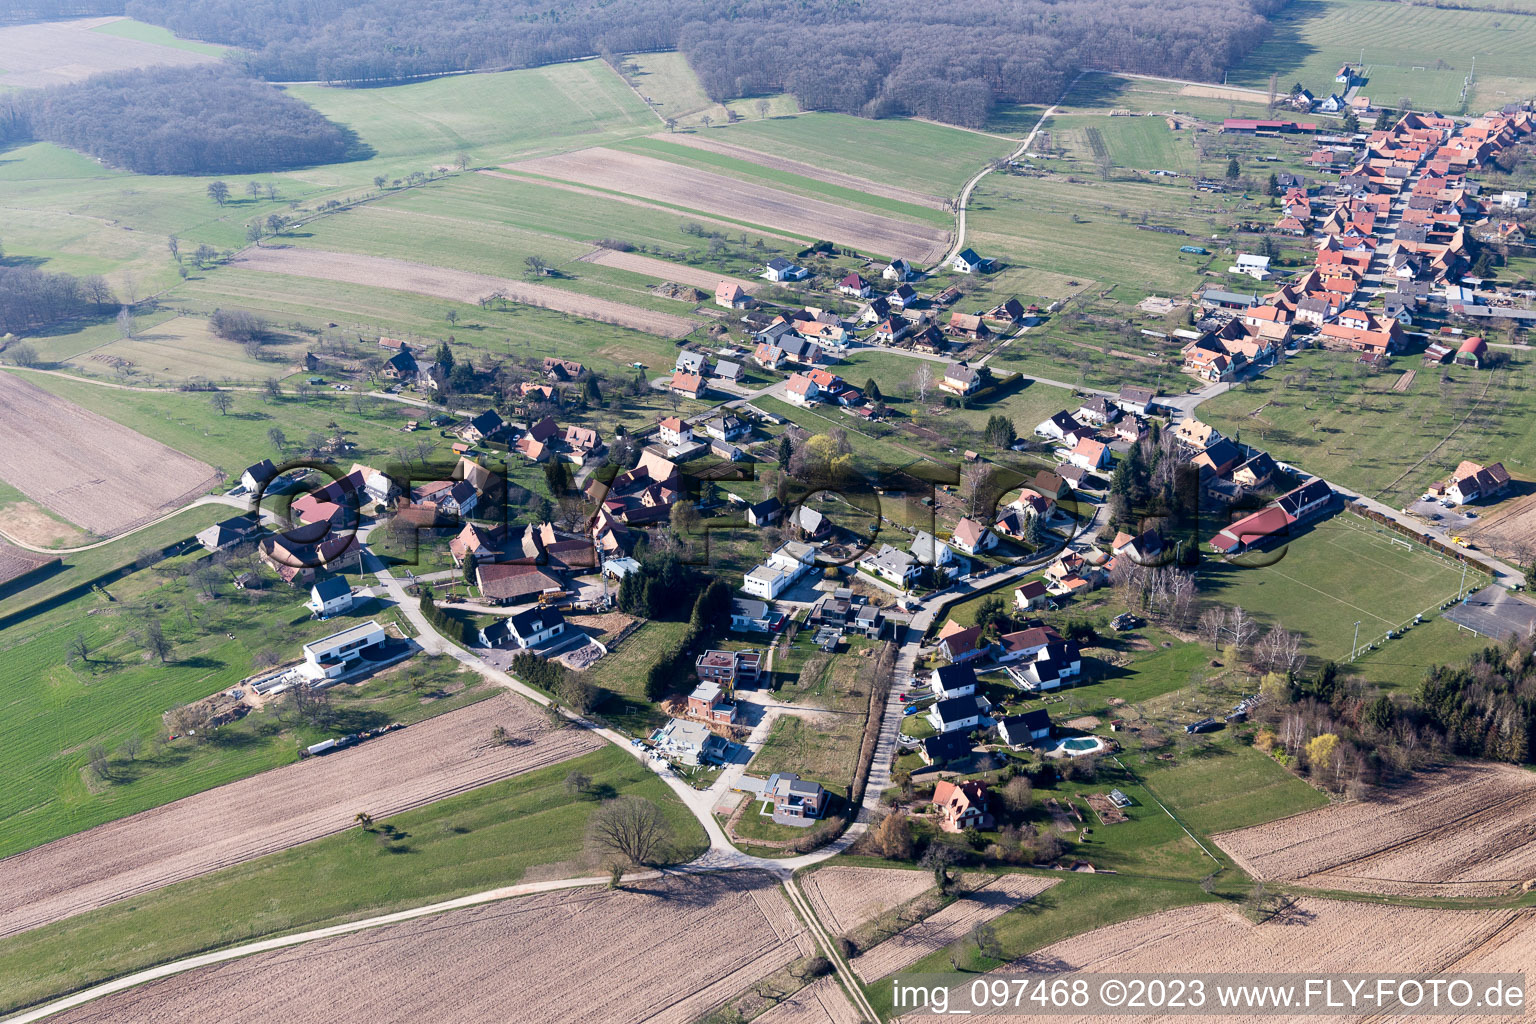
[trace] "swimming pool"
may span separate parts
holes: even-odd
[[[1076,757],[1098,752],[1107,748],[1103,740],[1096,736],[1067,737],[1058,741],[1048,753],[1058,756],[1067,756]]]

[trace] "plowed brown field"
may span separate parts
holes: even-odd
[[[471,303],[498,292],[511,301],[640,330],[670,338],[683,337],[699,325],[694,320],[542,284],[526,282],[389,258],[305,248],[272,246],[249,250],[234,263],[241,268],[397,290]]]
[[[1247,871],[1259,878],[1286,880],[1313,887],[1405,896],[1473,897],[1505,893],[1536,877],[1536,774],[1503,764],[1467,763],[1424,773],[1379,801],[1334,805],[1212,838]]]
[[[282,850],[351,827],[354,815],[362,809],[379,818],[572,757],[602,744],[593,734],[578,730],[551,731],[520,700],[504,694],[336,753],[280,768],[116,821],[0,861],[0,936],[13,934],[223,867]],[[494,745],[489,737],[497,724],[506,728],[511,741]]]
[[[665,142],[713,152],[773,169],[817,180],[862,192],[935,209],[944,209],[942,198],[891,185],[887,185],[794,160],[768,154],[752,149],[721,141],[713,137],[694,133],[669,133],[652,136]]]
[[[998,973],[1043,969],[1115,974],[1164,973],[1175,968],[1182,973],[1227,974],[1245,972],[1290,973],[1311,975],[1388,973],[1396,975],[1527,971],[1536,952],[1536,913],[1530,910],[1456,911],[1387,906],[1319,899],[1304,899],[1278,917],[1258,926],[1230,907],[1209,904],[1180,908],[1091,931],[1047,947]],[[1141,1022],[1188,1020],[1184,1017],[1143,1014],[1108,1018]],[[1221,1019],[1310,1020],[1317,1018],[1232,1015]],[[1335,1016],[1331,1020],[1389,1020],[1398,1018],[1373,1013],[1352,1017]],[[1059,1017],[1050,1020],[1094,1024],[1106,1017]],[[1040,1018],[1009,1015],[986,1019],[1021,1023]],[[1436,1016],[1413,1016],[1400,1019],[1415,1021],[1462,1019]]]
[[[83,407],[49,393],[11,373],[0,373],[0,477],[52,512],[103,537],[135,527],[206,492],[216,482],[213,468]]]
[[[852,969],[866,982],[874,981],[899,970],[963,937],[977,925],[998,917],[1055,884],[1056,879],[1010,873],[960,898],[926,920],[875,946],[851,961]]]
[[[56,556],[43,555],[0,542],[0,585],[29,573],[43,565],[57,560]]]
[[[435,1024],[685,1024],[813,948],[785,900],[767,876],[733,873],[679,877],[638,885],[632,891],[578,890],[531,896],[325,940],[193,971],[118,994],[57,1016],[60,1024],[160,1021],[219,1021],[228,1024],[374,1024],[381,1021],[411,1021]]]
[[[652,277],[662,281],[692,286],[712,293],[720,282],[734,283],[745,291],[752,292],[762,285],[763,281],[750,281],[712,272],[706,269],[649,257],[638,253],[599,248],[580,257],[581,261],[613,267]]]
[[[755,1019],[753,1024],[861,1024],[861,1018],[834,977],[824,977]]]
[[[871,867],[824,867],[805,876],[801,886],[816,915],[836,934],[847,934],[862,924],[920,895],[934,886],[929,872]]]
[[[948,244],[949,233],[936,227],[848,209],[828,201],[813,199],[714,173],[635,154],[599,147],[505,165],[512,169],[644,197],[745,222],[779,228],[810,239],[826,239],[871,254],[906,258],[923,265],[942,256]]]

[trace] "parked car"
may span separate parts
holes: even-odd
[[[903,716],[910,716],[919,713],[920,708],[914,705],[909,705],[903,709]]]

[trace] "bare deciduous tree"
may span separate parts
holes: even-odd
[[[590,842],[599,852],[637,866],[650,864],[660,853],[667,834],[665,819],[655,804],[645,798],[629,796],[606,801],[592,817],[589,829]]]

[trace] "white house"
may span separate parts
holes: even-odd
[[[981,724],[990,704],[984,696],[967,696],[936,702],[927,715],[929,721],[939,733],[963,732],[978,728]]]
[[[1036,426],[1034,433],[1039,436],[1054,440],[1061,440],[1071,433],[1081,430],[1081,425],[1064,409]]]
[[[913,280],[915,273],[909,262],[899,257],[890,263],[882,270],[882,278],[889,281],[904,282]]]
[[[369,650],[385,643],[388,635],[376,621],[371,620],[303,646],[304,664],[299,667],[299,672],[312,681],[336,678],[344,674]]]
[[[969,664],[952,664],[939,667],[932,672],[930,687],[940,700],[947,700],[976,695],[979,684],[973,669]]]
[[[659,441],[671,449],[692,441],[692,430],[688,423],[679,417],[674,416],[664,418],[659,422],[657,436]]]
[[[997,722],[1001,738],[1009,745],[1015,747],[1029,745],[1050,738],[1052,727],[1047,711],[1043,708],[1038,708],[1024,714],[1004,717]]]
[[[1237,258],[1236,265],[1229,268],[1229,273],[1242,274],[1259,281],[1267,280],[1271,275],[1269,268],[1270,257],[1246,254],[1240,254]]]
[[[815,564],[815,549],[811,545],[795,541],[787,541],[771,554],[765,563],[759,564],[745,574],[742,589],[751,596],[766,601],[773,601]]]
[[[241,476],[240,482],[247,492],[255,492],[263,488],[278,475],[276,468],[269,458],[251,466],[244,470]]]
[[[1043,608],[1048,604],[1049,597],[1047,585],[1041,580],[1032,580],[1025,583],[1014,591],[1015,604],[1021,611],[1031,611]]]
[[[566,624],[562,614],[554,608],[532,608],[505,619],[511,640],[520,648],[527,649],[538,646],[565,632]]]
[[[1089,438],[1081,438],[1067,455],[1067,460],[1070,464],[1091,472],[1104,467],[1111,461],[1110,448],[1103,443]]]
[[[955,270],[962,273],[970,273],[983,272],[991,265],[992,261],[981,257],[972,248],[965,248],[950,261],[950,266]]]
[[[785,388],[786,400],[792,404],[807,406],[814,404],[817,400],[820,390],[818,385],[810,377],[797,373],[792,375],[786,383]]]
[[[922,565],[939,568],[953,564],[956,558],[948,545],[942,542],[926,531],[919,531],[909,548],[915,559]]]
[[[808,276],[807,270],[782,257],[776,257],[768,262],[762,277],[770,281],[777,282],[802,280]]]
[[[957,523],[952,535],[953,545],[968,555],[974,556],[995,547],[999,541],[996,534],[983,524],[968,517]]]
[[[310,598],[307,605],[315,615],[323,619],[349,610],[354,602],[350,585],[343,577],[333,576],[320,581],[312,586]]]
[[[922,567],[911,553],[897,549],[888,544],[882,544],[878,551],[873,554],[866,554],[858,563],[858,568],[878,578],[902,588],[906,588],[916,580]]]

